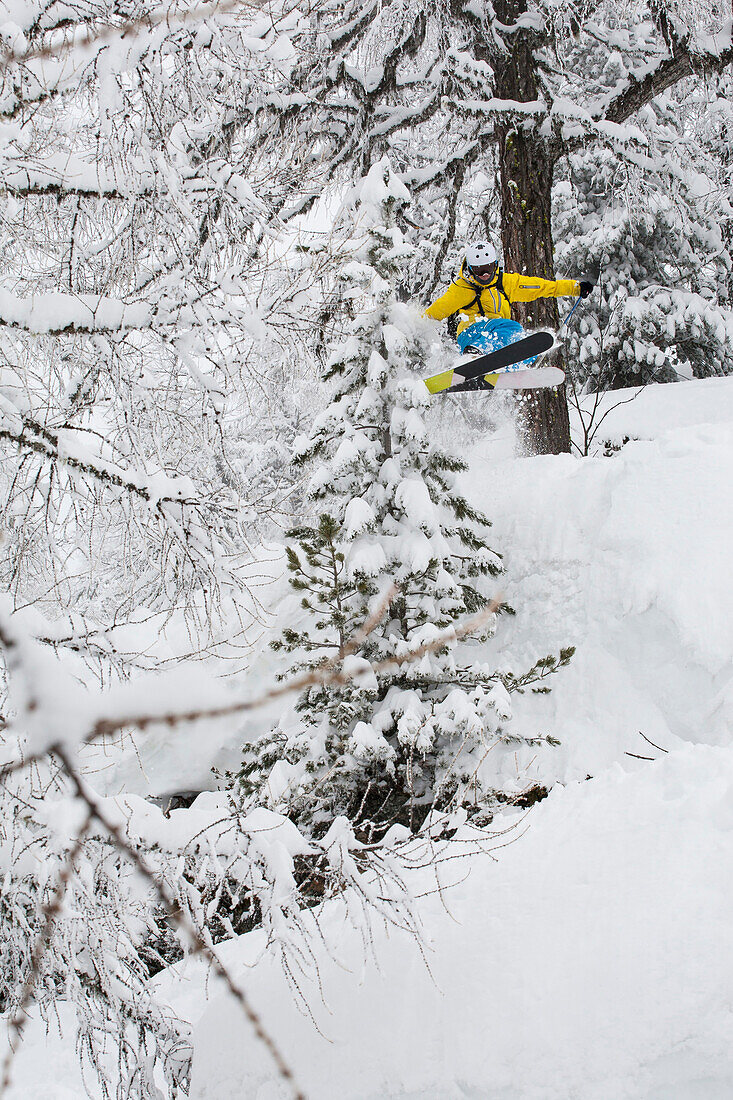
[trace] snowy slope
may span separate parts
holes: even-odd
[[[528,779],[548,768],[560,780],[594,775],[629,752],[643,754],[651,752],[638,731],[665,749],[687,741],[727,745],[733,725],[733,575],[729,564],[733,534],[733,379],[714,379],[646,389],[636,400],[616,406],[602,426],[601,439],[632,439],[615,454],[581,459],[565,456],[496,460],[490,445],[471,454],[470,490],[494,520],[494,540],[504,553],[507,569],[506,598],[518,611],[515,619],[505,619],[494,642],[496,653],[513,664],[529,663],[537,656],[571,643],[578,649],[570,668],[554,678],[551,696],[523,700],[520,709],[529,729],[554,733],[563,745],[535,762]],[[630,394],[621,392],[611,403],[623,402]]]
[[[436,894],[421,904],[429,946],[427,966],[407,934],[379,935],[375,945],[380,968],[364,964],[362,943],[343,926],[337,905],[325,923],[327,944],[339,963],[319,954],[323,1002],[317,983],[302,984],[322,1034],[295,1008],[282,973],[272,963],[246,970],[255,943],[232,944],[227,952],[269,1029],[275,1034],[307,1095],[318,1100],[399,1098],[513,1100],[720,1100],[733,1094],[733,924],[728,907],[733,881],[733,757],[721,748],[688,747],[631,775],[612,768],[603,778],[557,790],[533,812],[528,832],[499,854],[499,863],[476,861],[469,879],[447,894],[445,908]],[[268,1058],[227,996],[215,997],[197,1026],[193,1097],[197,1100],[272,1100],[289,1094],[274,1081]]]
[[[516,669],[566,644],[578,647],[573,663],[554,678],[552,695],[523,697],[515,707],[526,732],[552,733],[561,747],[507,759],[519,784],[555,779],[558,786],[522,820],[509,816],[496,827],[519,825],[492,858],[462,861],[444,866],[442,880],[461,879],[452,891],[420,900],[429,969],[409,936],[374,930],[375,967],[334,903],[324,918],[326,941],[317,953],[320,981],[300,979],[321,1031],[298,1012],[282,974],[255,933],[223,948],[311,1100],[374,1100],[378,1097],[503,1100],[722,1100],[733,1095],[733,845],[733,669],[733,582],[729,563],[733,518],[730,485],[733,462],[733,378],[654,387],[610,413],[598,438],[626,444],[609,456],[512,458],[508,427],[474,446],[465,491],[494,519],[494,544],[506,559],[505,594],[518,613],[503,619],[492,645],[498,659]],[[192,962],[159,978],[162,995],[195,1024],[194,1100],[273,1100],[288,1095],[237,1007]],[[236,759],[237,729],[212,727],[144,746],[159,782],[202,780],[210,762]],[[83,1095],[73,1060],[31,1028],[10,1096],[70,1100]],[[261,681],[273,659],[262,654]],[[127,759],[125,786],[135,786]],[[435,882],[415,881],[417,893]]]
[[[733,453],[733,379],[656,387],[608,416],[603,438],[637,437],[610,457],[512,459],[500,437],[473,451],[468,490],[495,521],[495,544],[507,554],[507,597],[519,613],[504,621],[493,645],[514,663],[574,643],[579,651],[548,697],[525,697],[519,710],[526,729],[553,733],[563,744],[533,759],[516,758],[516,771],[528,782],[554,774],[561,784],[527,816],[527,833],[498,853],[498,862],[475,860],[469,878],[446,895],[422,900],[430,973],[407,936],[378,934],[374,945],[380,969],[364,965],[361,943],[343,928],[336,905],[327,920],[327,949],[319,953],[320,983],[305,987],[322,1034],[295,1010],[281,973],[268,961],[246,970],[258,947],[256,936],[227,948],[264,1019],[282,1045],[306,1093],[321,1100],[409,1097],[546,1100],[720,1100],[733,1094],[733,930],[729,905],[733,882],[733,754],[731,750],[733,599],[729,554],[733,524],[729,487]],[[237,1010],[221,994],[206,1008],[196,1030],[194,1100],[268,1099],[286,1095]],[[191,973],[188,1004],[201,983]],[[627,753],[658,758],[643,762]]]

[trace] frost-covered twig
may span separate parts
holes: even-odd
[[[0,1100],[4,1097],[11,1081],[12,1062],[22,1041],[28,1010],[34,998],[35,987],[42,963],[51,939],[56,921],[61,911],[68,885],[75,871],[75,862],[81,851],[92,819],[90,813],[78,831],[76,838],[66,857],[58,877],[57,885],[50,898],[43,906],[42,911],[43,923],[38,933],[31,953],[29,970],[16,1008],[8,1025],[8,1035],[9,1047],[0,1069]]]
[[[164,25],[171,31],[191,23],[205,20],[217,15],[230,13],[239,8],[250,8],[259,9],[268,5],[271,0],[213,0],[193,6],[185,11],[172,12],[167,5],[134,19],[122,20],[114,25],[98,28],[84,26],[82,35],[75,35],[77,27],[72,24],[70,36],[47,45],[6,51],[0,58],[0,73],[14,64],[27,64],[28,62],[62,57],[75,49],[87,49],[95,45],[106,45],[113,41],[122,41]]]
[[[128,842],[117,825],[106,813],[100,802],[81,779],[68,755],[61,748],[56,754],[61,761],[79,799],[87,806],[90,816],[98,821],[120,851],[133,862],[134,866],[153,888],[166,912],[190,941],[194,952],[207,960],[237,1002],[252,1026],[257,1037],[267,1048],[281,1076],[288,1084],[295,1100],[305,1100],[305,1096],[298,1087],[293,1073],[275,1042],[266,1030],[243,988],[236,982],[211,945],[206,942],[198,928],[193,924],[135,847]]]
[[[355,667],[335,667],[332,660],[325,665],[315,668],[255,698],[214,706],[183,710],[161,709],[160,713],[118,713],[113,717],[99,718],[86,733],[76,739],[75,744],[88,745],[132,727],[143,729],[156,724],[171,726],[197,721],[223,718],[256,710],[274,700],[302,691],[311,686],[338,686],[349,684],[367,671],[362,663]],[[372,673],[383,672],[415,662],[481,629],[501,607],[502,597],[496,597],[481,611],[457,626],[441,631],[433,638],[402,653],[368,665]],[[41,748],[32,750],[20,760],[5,765],[0,771],[0,784],[13,772],[41,759],[49,752],[57,752],[60,744],[53,739]],[[0,643],[10,652],[17,653],[17,645],[13,637],[3,630],[0,622]],[[15,662],[17,669],[21,667],[22,659],[16,656]]]

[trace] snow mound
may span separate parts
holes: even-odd
[[[503,621],[492,644],[496,659],[515,667],[569,644],[578,648],[570,667],[553,679],[551,696],[516,700],[515,711],[530,732],[551,733],[563,743],[559,750],[544,750],[527,772],[527,782],[549,772],[561,781],[595,775],[614,762],[628,761],[627,753],[650,753],[640,734],[667,749],[684,742],[730,744],[733,719],[733,574],[729,562],[733,531],[730,473],[733,463],[733,379],[655,386],[630,403],[617,408],[604,424],[609,436],[624,438],[644,426],[644,439],[632,440],[608,457],[546,456],[493,463],[490,449],[473,456],[468,491],[494,520],[494,542],[505,554],[507,600],[518,610],[515,619]]]
[[[322,922],[325,941],[317,956],[323,997],[316,982],[301,982],[320,1031],[298,1011],[281,971],[268,960],[249,971],[258,937],[245,937],[228,947],[228,963],[237,970],[268,1030],[275,1035],[306,1094],[319,1100],[405,1098],[508,1100],[712,1100],[733,1095],[733,928],[728,915],[733,881],[733,753],[720,747],[688,746],[631,774],[614,767],[602,778],[557,789],[532,813],[530,827],[518,842],[502,849],[498,863],[477,861],[467,882],[440,898],[434,894],[420,903],[429,942],[426,966],[414,942],[404,932],[377,933],[374,946],[378,967],[365,960],[360,935],[349,929],[336,903]],[[196,1029],[192,1100],[275,1100],[289,1095],[237,1007],[222,993],[207,1007]]]
[[[395,1098],[514,1100],[721,1100],[733,1094],[733,926],[728,915],[733,875],[730,834],[733,829],[733,618],[733,579],[729,565],[733,517],[729,487],[733,440],[733,379],[716,379],[650,389],[608,413],[599,437],[621,447],[607,456],[511,458],[502,435],[474,449],[465,493],[494,520],[494,545],[506,555],[506,596],[518,615],[503,619],[485,657],[516,669],[568,644],[578,647],[571,665],[554,678],[552,695],[511,697],[525,734],[552,734],[563,743],[506,759],[522,783],[555,777],[559,785],[526,818],[527,832],[499,853],[499,862],[472,860],[469,877],[442,894],[423,897],[419,904],[429,946],[426,966],[410,936],[394,930],[374,933],[375,966],[336,902],[322,918],[323,942],[316,950],[319,981],[300,980],[318,1027],[298,1011],[281,971],[267,956],[255,967],[265,945],[255,934],[225,948],[306,1094],[319,1100]],[[272,1100],[288,1094],[235,1006],[222,993],[205,1008],[196,1029],[192,1100]],[[201,978],[190,970],[187,1005],[195,1017],[202,1011]],[[461,877],[470,869],[459,859],[440,872]],[[416,893],[435,886],[421,879]]]

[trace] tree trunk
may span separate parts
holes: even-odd
[[[551,220],[552,184],[557,153],[549,140],[530,130],[523,130],[510,123],[498,123],[497,130],[500,172],[502,243],[507,270],[555,279]],[[525,391],[519,403],[526,448],[530,454],[570,452],[569,416],[565,389],[563,385],[555,389]],[[504,39],[511,48],[496,67],[496,97],[506,100],[532,102],[538,98],[537,72],[531,46],[533,31],[516,30]],[[525,326],[558,329],[559,317],[556,298],[547,298],[523,305],[512,306],[517,319]],[[496,16],[502,23],[513,25],[526,10],[526,0],[498,0]],[[554,363],[563,368],[561,352],[554,352]]]

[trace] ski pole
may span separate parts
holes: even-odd
[[[566,317],[562,320],[558,330],[558,332],[567,324],[580,304],[583,299],[579,297],[576,302]]]

